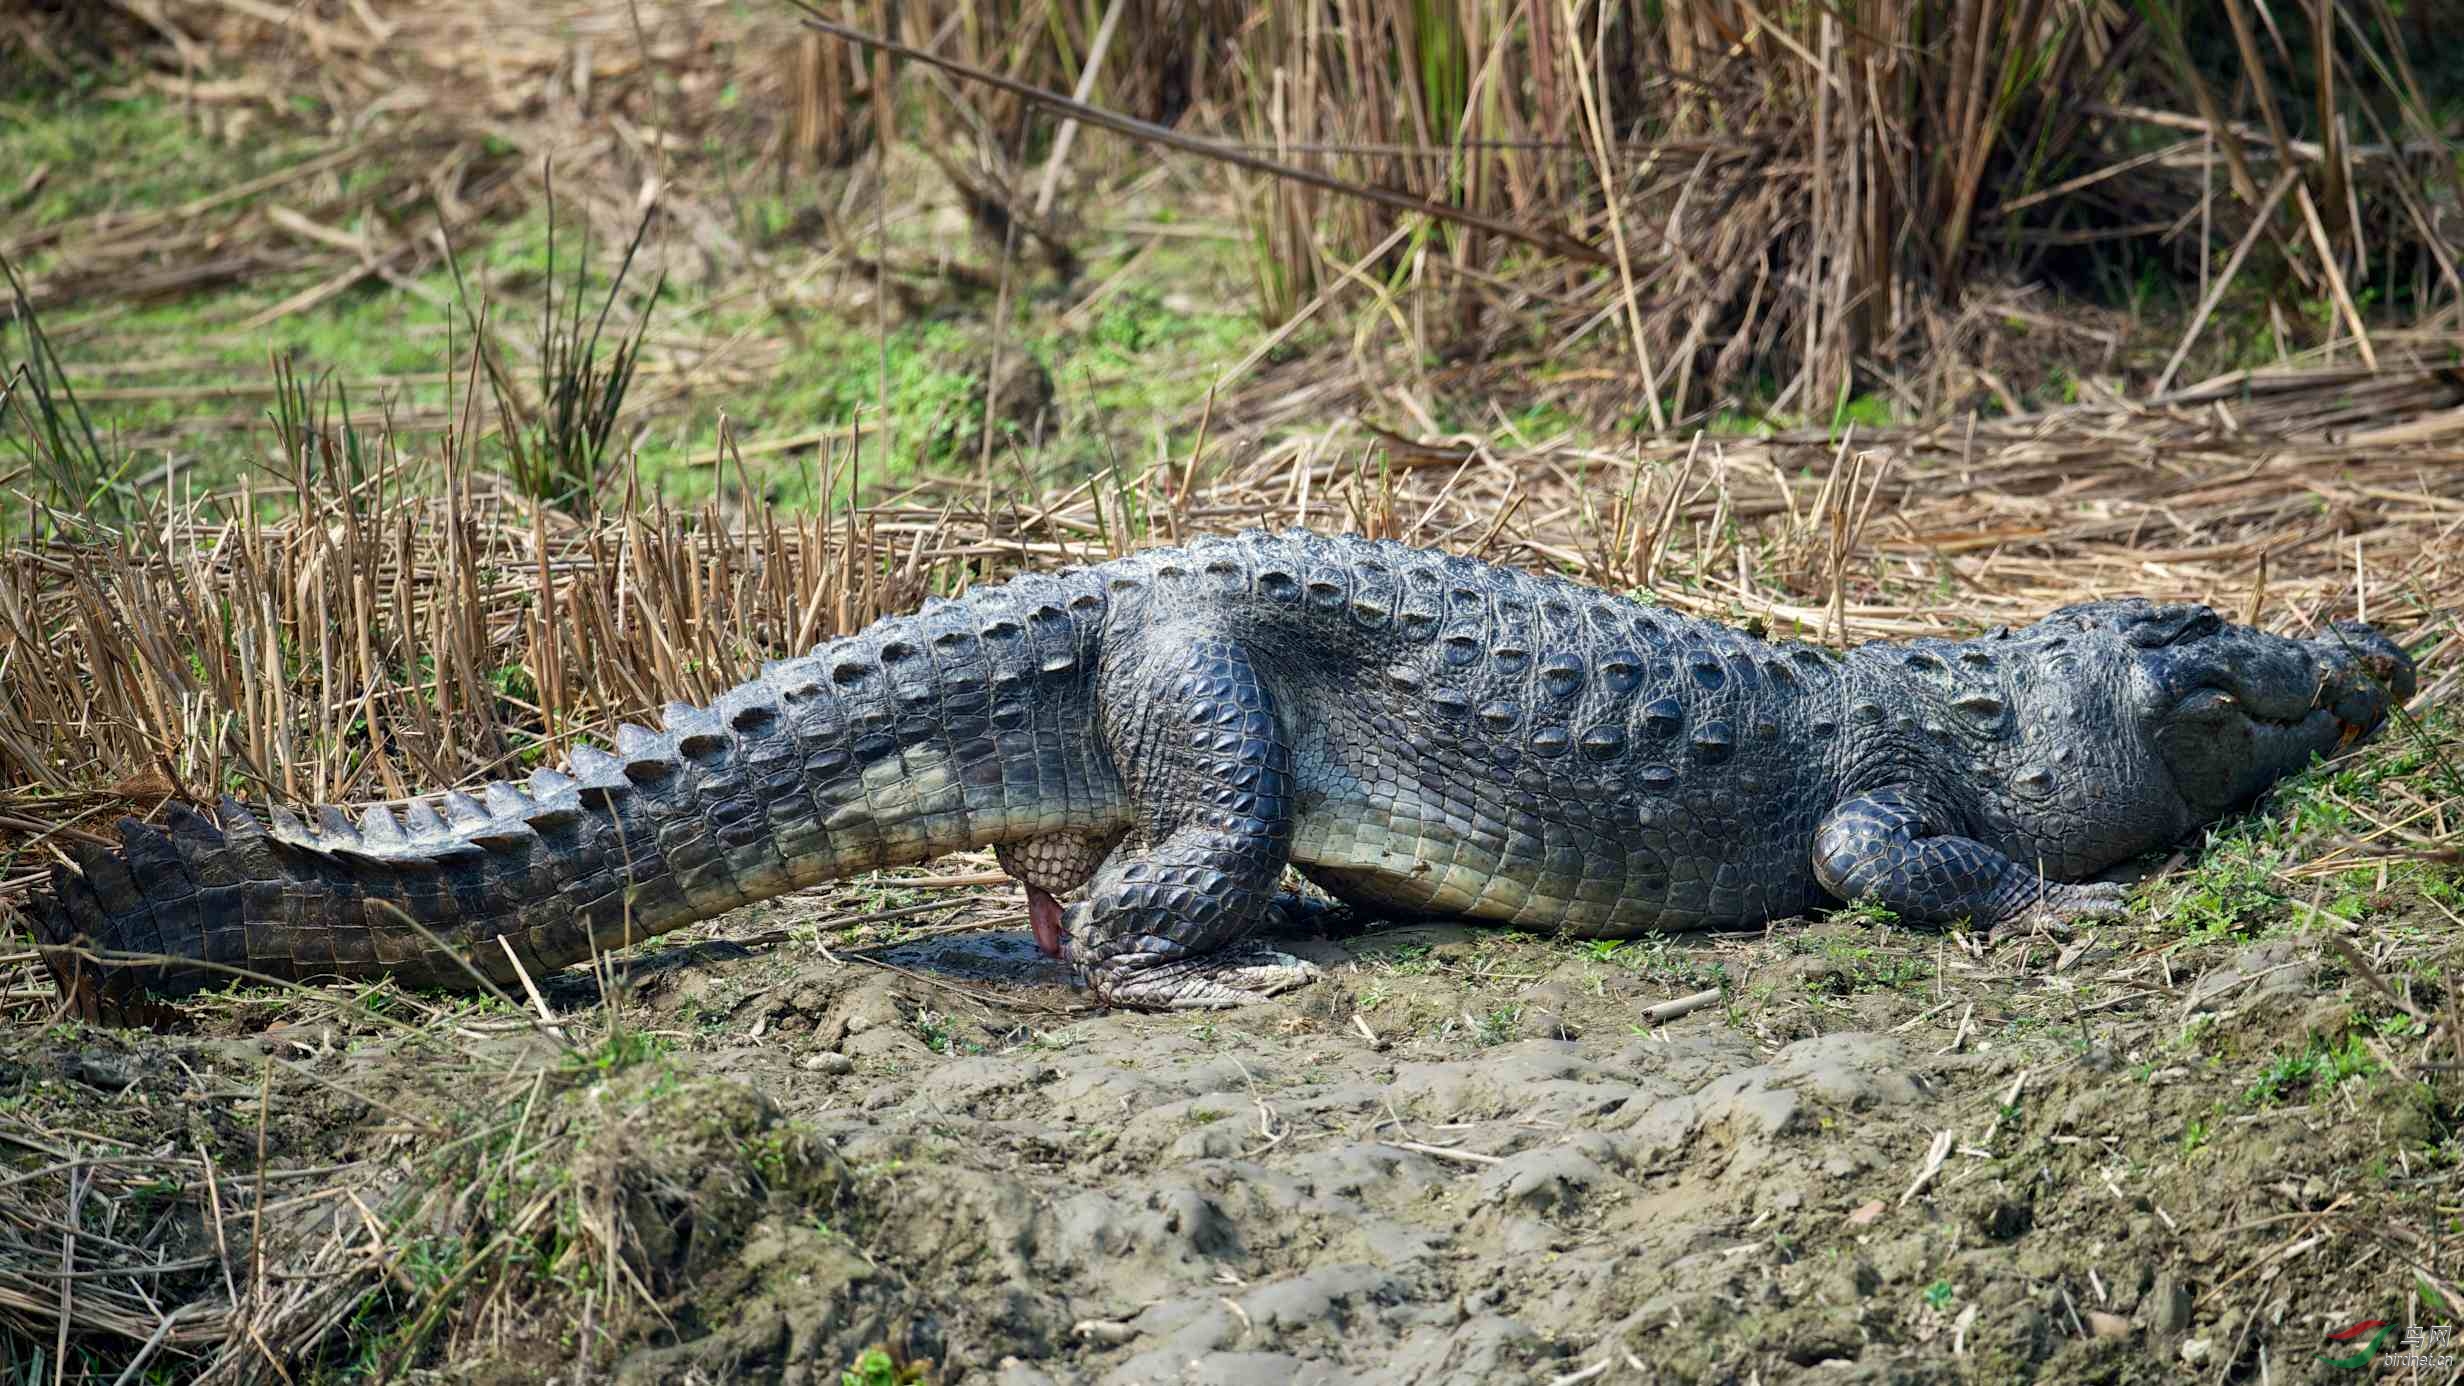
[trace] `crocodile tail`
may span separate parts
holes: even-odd
[[[515,986],[517,963],[534,976],[791,889],[1041,833],[1108,828],[1119,816],[1117,781],[1089,735],[1102,589],[1089,575],[1022,579],[824,644],[805,657],[773,663],[705,708],[671,703],[661,729],[621,726],[613,750],[580,747],[562,768],[392,807],[317,810],[307,821],[277,806],[260,812],[226,797],[210,816],[174,804],[158,826],[123,818],[117,848],[81,842],[31,906],[38,945],[70,1005],[98,1022],[159,1024],[152,996],[177,996],[242,974],[289,980],[394,978],[411,987]]]

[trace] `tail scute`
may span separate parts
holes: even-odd
[[[358,829],[344,809],[334,806],[320,806],[315,811],[315,831],[317,836],[326,840],[328,845],[337,847],[355,844],[359,837]]]
[[[274,840],[256,814],[232,796],[224,795],[217,809],[218,830],[214,844],[233,864],[241,881],[266,879],[280,869]]]
[[[733,738],[710,711],[683,702],[672,702],[663,711],[662,721],[666,736],[685,757],[696,759],[725,752],[733,748]]]
[[[628,770],[641,779],[641,772],[658,767],[652,778],[663,778],[675,769],[669,758],[670,744],[659,733],[637,724],[628,722],[619,724],[616,734],[617,753],[625,762]]]
[[[625,761],[595,746],[581,745],[573,750],[568,761],[569,774],[583,790],[616,791],[631,787],[631,781],[625,772]]]
[[[360,825],[360,831],[363,841],[380,854],[390,849],[397,849],[407,845],[408,841],[401,823],[388,808],[382,805],[372,805],[363,812]]]
[[[149,982],[127,967],[103,963],[90,955],[107,951],[171,955],[184,940],[193,948],[202,939],[193,931],[167,939],[139,878],[157,883],[156,889],[195,895],[193,878],[170,836],[131,817],[115,824],[123,848],[119,852],[82,840],[69,850],[76,864],[54,863],[46,891],[34,900],[30,915],[38,952],[53,977],[69,1013],[91,1023],[163,1029],[178,1023],[178,1012],[149,995]]]

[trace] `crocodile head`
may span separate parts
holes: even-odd
[[[2410,697],[2417,685],[2412,661],[2393,641],[2364,624],[2339,622],[2320,638],[2302,641],[2226,624],[2205,608],[2158,608],[2124,626],[2125,638],[2140,650],[2151,690],[2148,724],[2176,790],[2196,821],[2205,822],[2248,805],[2278,779],[2307,767],[2314,756],[2334,753],[2376,730],[2393,704]]]
[[[2252,804],[2275,782],[2369,734],[2416,688],[2414,664],[2394,642],[2366,625],[2339,622],[2316,639],[2295,639],[2229,623],[2205,606],[2121,599],[2068,606],[2027,628],[1961,648],[1989,652],[2012,707],[1982,756],[1993,782],[1983,816],[2021,859],[2032,857],[2058,877],[2074,879],[2169,842]]]

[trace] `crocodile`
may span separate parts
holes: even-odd
[[[165,806],[161,827],[131,818],[71,849],[31,906],[39,944],[64,993],[99,1018],[231,977],[393,979],[423,988],[509,985],[752,902],[837,878],[989,846],[1026,893],[1034,940],[1105,1004],[1141,1008],[1235,1006],[1308,981],[1314,968],[1267,942],[1296,898],[1279,890],[1289,867],[1336,899],[1384,917],[1451,917],[1594,938],[1761,924],[1868,899],[1915,923],[1994,927],[2033,913],[2074,920],[2118,913],[2125,887],[2095,877],[2251,805],[2276,781],[2372,732],[2416,686],[2412,660],[2385,634],[2348,622],[2301,640],[2230,623],[2205,606],[2127,598],[2069,605],[2020,630],[1834,649],[1762,638],[1570,581],[1386,540],[1251,530],[974,589],[771,664],[706,707],[670,704],[659,730],[630,725],[527,779],[360,810]]]

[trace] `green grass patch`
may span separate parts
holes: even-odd
[[[794,210],[775,197],[755,206],[743,230],[779,255],[769,266],[662,292],[653,311],[653,341],[602,459],[620,485],[627,467],[644,493],[687,505],[741,485],[792,509],[834,503],[852,494],[847,456],[854,424],[864,426],[863,482],[870,499],[925,470],[971,472],[983,453],[985,379],[995,350],[991,297],[956,283],[905,274],[902,315],[883,332],[869,307],[834,308],[836,281],[801,275],[787,241]],[[252,328],[249,319],[327,274],[332,266],[149,302],[57,303],[42,318],[119,474],[157,484],[174,475],[196,490],[233,484],[270,453],[275,359],[371,434],[390,425],[404,454],[433,457],[467,390],[472,330],[452,273],[441,264],[398,285],[370,279],[319,304]],[[1030,359],[1051,388],[1037,445],[1029,419],[995,419],[990,455],[1005,490],[1066,484],[1117,468],[1128,479],[1186,440],[1155,435],[1190,424],[1211,383],[1255,341],[1235,244],[1191,237],[1139,250],[1133,242],[1100,247],[1069,286],[1022,260],[997,348],[1007,362]],[[53,226],[100,213],[156,214],[298,161],[320,146],[313,137],[270,130],[235,146],[208,136],[161,98],[107,99],[70,87],[0,102],[0,167],[51,169],[13,226]],[[594,244],[586,276],[571,278],[580,243],[569,211],[551,256],[548,209],[538,206],[495,226],[467,232],[456,249],[474,308],[483,298],[508,379],[536,397],[541,316],[581,303],[587,331],[624,246]],[[721,465],[722,420],[741,445],[829,432],[839,480],[826,496],[820,445],[766,450]],[[912,266],[948,253],[928,219],[912,219],[893,234],[893,260]],[[341,169],[313,185],[318,204],[352,206],[352,189],[387,177],[374,162]],[[652,275],[638,267],[607,325],[601,355],[640,313]],[[482,402],[480,465],[515,471],[493,404]],[[68,242],[38,249],[19,268],[40,281],[74,251]],[[226,203],[214,216],[227,219],[269,199],[299,202],[300,186]],[[753,274],[804,289],[745,293]],[[538,473],[539,429],[516,436]]]
[[[2243,1094],[2244,1104],[2253,1107],[2281,1104],[2297,1095],[2323,1096],[2348,1078],[2368,1078],[2381,1072],[2381,1066],[2361,1034],[2355,1033],[2333,1042],[2315,1036],[2304,1050],[2279,1056]]]
[[[158,98],[99,97],[86,82],[38,93],[16,93],[0,100],[0,168],[12,170],[11,185],[39,167],[50,171],[37,190],[7,218],[14,234],[105,214],[129,216],[175,207],[296,162],[318,147],[313,136],[261,129],[248,138],[227,143],[209,138],[183,118],[174,103]],[[39,276],[78,252],[74,243],[57,242],[34,252],[21,269]]]

